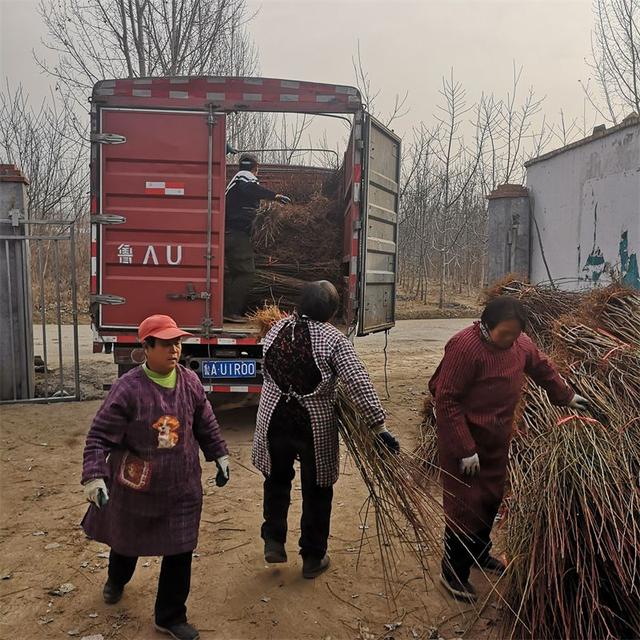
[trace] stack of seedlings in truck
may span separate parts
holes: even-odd
[[[256,259],[256,274],[250,296],[249,308],[253,309],[261,308],[264,304],[273,304],[287,311],[292,309],[304,282],[318,280],[329,280],[341,291],[343,286],[341,270],[342,238],[343,230],[336,182],[333,178],[320,183],[293,175],[283,181],[281,190],[292,198],[292,204],[285,206],[267,202],[256,217],[252,236]]]

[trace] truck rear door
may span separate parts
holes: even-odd
[[[362,162],[362,207],[359,255],[359,281],[358,336],[392,328],[395,323],[395,301],[397,254],[397,235],[399,204],[400,166],[400,139],[369,114],[365,114],[363,135],[364,147]]]
[[[100,110],[100,130],[95,139],[100,145],[100,187],[98,213],[97,294],[99,329],[134,329],[147,316],[156,313],[170,314],[182,328],[197,330],[222,326],[222,303],[225,169],[225,116],[201,111],[184,111],[105,108]],[[206,268],[209,244],[211,248],[210,270]]]

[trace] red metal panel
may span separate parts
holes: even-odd
[[[206,293],[208,138],[207,113],[101,109],[101,132],[126,136],[125,144],[101,145],[101,182],[100,213],[121,215],[127,219],[124,224],[99,226],[99,293],[125,297],[126,303],[118,305],[100,305],[100,328],[135,328],[146,316],[156,313],[170,314],[182,328],[199,329],[205,317],[205,299],[170,299],[169,294]],[[225,166],[225,138],[224,115],[217,115],[213,130],[212,199],[212,231],[211,314],[214,327],[222,327],[222,296]]]
[[[146,78],[105,80],[97,83],[93,90],[93,100],[109,106],[132,106],[179,109],[200,108],[210,105],[221,111],[254,111],[316,113],[353,113],[362,110],[361,96],[357,88],[341,85],[263,78],[217,77],[180,77],[176,78]]]

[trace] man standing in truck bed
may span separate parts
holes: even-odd
[[[225,253],[224,321],[238,323],[246,322],[244,315],[248,295],[253,281],[255,270],[254,252],[251,242],[251,229],[261,200],[277,201],[283,204],[290,204],[290,199],[284,195],[278,194],[260,185],[257,177],[258,171],[258,162],[256,157],[250,154],[244,153],[240,156],[239,170],[230,182],[226,190]]]

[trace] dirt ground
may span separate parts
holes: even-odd
[[[478,316],[482,309],[479,303],[480,291],[469,292],[448,292],[444,305],[440,309],[438,290],[435,288],[431,288],[426,302],[416,300],[414,296],[401,290],[397,291],[396,318],[400,320],[423,319],[461,319]]]
[[[409,554],[400,564],[398,575],[392,586],[397,593],[395,604],[386,593],[377,551],[373,522],[361,522],[367,492],[352,462],[343,455],[341,478],[335,488],[331,538],[328,545],[333,564],[327,573],[314,581],[303,580],[296,545],[299,533],[300,487],[296,478],[290,519],[289,562],[277,568],[266,566],[261,554],[261,476],[250,465],[250,448],[256,412],[251,407],[217,413],[233,457],[231,481],[225,488],[212,487],[206,480],[215,474],[214,464],[203,464],[204,506],[199,545],[194,556],[189,618],[201,631],[202,639],[382,639],[455,638],[466,632],[466,638],[487,638],[495,627],[496,604],[487,606],[481,614],[446,597],[438,585],[426,582]],[[106,577],[106,546],[87,540],[78,525],[86,509],[79,483],[84,436],[101,400],[74,403],[2,406],[1,417],[0,637],[8,639],[82,637],[100,634],[106,639],[143,640],[161,637],[153,629],[152,611],[159,565],[157,558],[142,558],[120,604],[109,607],[102,602],[101,590]],[[388,423],[406,448],[414,445],[419,419],[419,409],[429,375],[437,363],[446,339],[469,322],[464,320],[402,321],[389,335],[388,347]],[[84,329],[81,335],[81,371],[84,391],[99,397],[101,385],[115,375],[109,356],[90,354],[90,337]],[[361,338],[356,344],[382,397],[386,398],[384,368],[384,335]],[[491,586],[479,572],[472,579],[483,595],[489,592]],[[73,584],[73,590],[58,596],[50,594],[65,583]],[[434,550],[433,576],[437,578],[438,550]]]

